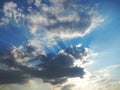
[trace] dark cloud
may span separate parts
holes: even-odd
[[[16,57],[15,59],[13,53],[10,52],[12,51],[6,51],[8,52],[4,55],[1,55],[0,58],[1,56],[0,63],[3,64],[4,64],[8,67],[2,68],[1,66],[0,73],[0,83],[2,84],[15,83],[19,83],[27,81],[27,79],[32,78],[36,78],[34,77],[40,78],[45,82],[47,82],[53,84],[53,85],[60,84],[64,83],[69,78],[75,77],[79,77],[83,78],[83,77],[85,74],[84,68],[79,67],[75,66],[74,65],[75,57],[77,58],[79,57],[74,54],[75,53],[77,53],[75,54],[82,53],[81,51],[75,50],[75,48],[69,48],[69,50],[67,49],[62,52],[60,52],[57,54],[52,58],[51,58],[48,56],[41,54],[32,59],[29,56],[30,60],[25,62],[26,63],[17,62]],[[23,47],[26,49],[21,51],[18,53],[16,52],[15,54],[20,54],[22,60],[25,56],[21,56],[20,52],[22,53],[25,52],[29,55],[27,56],[26,57],[28,57],[32,52],[36,52],[34,51],[36,50],[31,47]],[[40,62],[40,63],[32,67],[29,66],[30,61],[32,63],[39,60]],[[72,52],[70,52],[68,51],[71,50]],[[75,52],[73,53],[73,51]]]
[[[83,68],[79,67],[73,66],[74,61],[73,60],[69,55],[59,54],[52,60],[47,61],[49,60],[48,59],[43,61],[44,63],[38,66],[42,68],[40,76],[44,79],[44,78],[50,80],[48,79],[52,80],[53,78],[54,82],[55,83],[62,82],[63,79],[64,81],[68,79],[66,78],[75,77],[83,77],[83,76],[85,73]]]
[[[26,77],[24,73],[24,72],[17,70],[6,70],[0,69],[0,84],[6,84],[17,83],[21,83],[26,82]]]
[[[8,50],[2,53],[1,51],[0,58],[0,63],[7,65],[9,67],[16,66],[16,64],[13,54],[9,51],[11,50]]]

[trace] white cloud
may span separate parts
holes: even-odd
[[[112,65],[102,69],[94,72],[95,73],[91,73],[90,78],[89,77],[88,81],[90,84],[91,85],[95,84],[94,85],[94,89],[96,87],[97,88],[101,88],[102,86],[102,90],[105,90],[105,87],[110,84],[115,82],[116,80],[119,81],[119,77],[117,77],[117,79],[113,77],[111,77],[115,74],[118,74],[113,72],[112,71],[118,68],[120,68],[120,65],[118,64],[115,65]],[[109,90],[111,88],[110,86]]]
[[[0,24],[3,25],[3,20],[7,23],[12,19],[14,19],[16,23],[18,23],[22,21],[23,24],[26,19],[28,23],[28,29],[29,27],[30,31],[33,35],[35,34],[42,29],[44,29],[45,33],[45,38],[48,37],[48,38],[50,37],[54,38],[55,37],[68,37],[83,36],[90,32],[92,30],[99,24],[104,20],[102,16],[100,16],[98,12],[94,9],[92,9],[96,6],[92,7],[87,7],[86,5],[78,4],[77,5],[77,1],[75,1],[69,0],[71,1],[65,0],[50,0],[51,5],[49,6],[46,5],[41,3],[41,0],[37,0],[33,1],[34,0],[29,0],[28,3],[33,3],[36,5],[37,9],[34,8],[30,6],[26,7],[26,11],[27,9],[29,12],[29,14],[23,14],[23,9],[19,8],[18,8],[17,4],[11,1],[12,2],[7,2],[4,4],[3,11],[5,16]]]
[[[42,29],[40,28],[45,28],[43,27],[49,24],[48,18],[47,20],[47,17],[46,17],[42,15],[38,13],[40,12],[33,14],[27,16],[27,17],[29,21],[29,26],[28,26],[32,34],[33,32],[33,35],[36,31]]]
[[[41,4],[41,0],[35,0],[35,5],[39,7]]]
[[[56,0],[57,1],[51,0],[49,1],[52,3],[51,6],[48,7],[46,4],[42,4],[38,6],[37,4],[37,6],[39,10],[36,10],[32,9],[31,14],[27,16],[29,23],[29,25],[28,26],[31,32],[31,33],[35,34],[38,31],[42,29],[44,29],[46,32],[47,37],[51,36],[54,37],[66,37],[83,36],[90,32],[92,30],[99,24],[102,22],[103,22],[103,17],[101,17],[95,9],[89,7],[88,9],[84,6],[80,4],[79,6],[76,2],[76,1],[69,0],[71,1],[64,0],[60,1]],[[37,1],[35,2],[39,4],[41,1],[39,0],[35,0]]]
[[[16,23],[19,23],[24,17],[25,19],[25,15],[21,12],[23,12],[22,9],[18,8],[16,3],[15,3],[11,1],[12,2],[7,2],[4,4],[3,11],[4,14],[3,19],[7,21],[8,24],[12,18],[13,19],[14,19]],[[4,21],[3,20],[3,22],[4,22]]]
[[[58,20],[61,22],[71,22],[76,21],[77,23],[80,19],[80,18],[76,12],[70,12],[72,13],[67,13],[67,15],[58,16]]]
[[[103,69],[98,71],[98,72],[104,76],[105,77],[111,78],[112,75],[111,74],[112,71],[117,68],[120,68],[120,65],[118,64],[114,64],[116,65],[111,65]]]
[[[40,51],[36,49],[36,51],[29,51],[29,48],[33,48],[32,47],[28,45],[28,46],[25,47],[25,46],[23,46],[22,45],[18,47],[13,47],[12,51],[11,52],[13,54],[14,58],[16,60],[16,62],[23,65],[27,65],[27,64],[24,63],[29,62],[30,60],[34,60],[39,55]],[[28,64],[28,65],[30,65]]]
[[[7,2],[6,4],[5,2],[4,8],[4,12],[6,16],[11,17],[12,17],[12,13],[13,15],[12,11],[13,9],[14,11],[17,6],[15,3],[11,2]]]
[[[4,4],[4,6],[3,11],[5,16],[0,24],[1,25],[3,25],[3,22],[10,23],[8,22],[12,19],[14,19],[16,23],[18,23],[22,21],[20,20],[24,20],[20,24],[25,23],[23,22],[27,20],[27,25],[30,31],[34,36],[34,38],[40,38],[35,34],[39,35],[38,34],[40,35],[42,30],[44,30],[44,34],[42,38],[48,40],[48,41],[51,40],[51,43],[56,37],[63,38],[72,38],[78,36],[83,36],[87,34],[91,31],[99,24],[102,22],[103,22],[103,17],[99,15],[99,13],[94,9],[81,4],[77,4],[76,1],[69,0],[71,1],[65,0],[50,0],[51,5],[49,6],[48,6],[45,4],[41,4],[41,0],[34,0],[36,1],[30,0],[29,3],[32,3],[36,5],[37,9],[35,9],[31,6],[26,7],[26,10],[28,10],[29,14],[24,15],[23,13],[23,9],[19,8],[18,8],[17,4],[11,1]]]
[[[12,51],[11,51],[16,61],[17,62],[22,64],[23,63],[29,60],[30,59],[32,59],[28,57],[27,52],[26,54],[23,50],[23,46],[19,46],[19,47],[16,48],[15,46]],[[22,57],[22,58],[21,59],[21,57]]]

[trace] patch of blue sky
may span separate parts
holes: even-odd
[[[117,2],[114,2],[110,1],[110,3],[106,3],[103,5],[104,9],[103,11],[101,8],[101,13],[106,16],[105,21],[102,25],[98,27],[90,33],[90,36],[93,37],[92,41],[89,46],[97,52],[101,54],[96,57],[95,58],[95,64],[94,64],[88,69],[92,68],[92,70],[97,70],[98,68],[102,68],[110,65],[119,64],[120,62],[120,54],[119,56],[120,50],[120,24],[119,26],[120,20],[119,22],[120,16],[120,11],[119,13]]]
[[[50,58],[54,57],[58,52],[58,50],[56,49],[59,49],[54,46],[51,47],[45,47],[44,49],[46,53],[46,55]]]
[[[50,0],[41,0],[42,5],[43,4],[46,4],[47,6],[51,6]]]
[[[31,35],[27,29],[27,28],[23,26],[21,27],[18,26],[18,27],[12,24],[13,25],[9,24],[8,25],[0,27],[0,41],[5,43],[6,44],[16,46],[18,46],[22,44],[26,44],[28,40],[31,36]]]

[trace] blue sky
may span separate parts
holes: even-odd
[[[0,89],[11,90],[21,89],[26,90],[38,90],[42,89],[47,90],[52,90],[53,87],[56,90],[107,90],[109,89],[114,90],[118,90],[120,83],[119,71],[120,67],[120,47],[119,49],[120,43],[120,22],[119,1],[105,0],[100,1],[76,0],[38,0],[26,0],[22,2],[19,0],[5,0],[7,1],[0,0],[0,11],[0,85],[1,85]],[[113,88],[112,84],[117,84]],[[112,85],[109,87],[107,86]]]
[[[105,17],[105,22],[99,27],[95,29],[92,33],[92,35],[90,34],[93,38],[94,37],[92,44],[90,46],[95,49],[103,53],[105,55],[99,56],[98,55],[99,59],[96,61],[100,62],[103,61],[105,62],[100,65],[105,65],[103,66],[107,65],[120,63],[119,58],[120,58],[119,54],[120,50],[119,48],[120,44],[120,40],[119,36],[120,30],[118,29],[120,29],[119,25],[120,21],[118,19],[120,18],[119,7],[117,4],[119,3],[117,2],[109,2],[111,3],[103,4],[104,10],[105,11],[101,10],[103,11],[102,14],[105,15],[106,19]],[[109,10],[108,7],[111,7]]]

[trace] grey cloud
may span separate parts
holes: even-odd
[[[26,62],[25,63],[17,62],[16,61],[17,58],[14,58],[13,52],[12,54],[11,51],[7,51],[7,54],[6,52],[5,56],[1,55],[0,58],[1,56],[0,63],[3,64],[4,64],[8,67],[4,68],[1,68],[0,70],[0,74],[1,74],[0,78],[4,78],[2,79],[0,79],[1,84],[14,83],[19,83],[27,81],[30,78],[40,78],[44,81],[42,82],[47,82],[52,84],[54,85],[61,84],[67,81],[68,78],[77,77],[81,77],[82,79],[85,74],[84,68],[80,67],[74,66],[74,61],[76,56],[69,52],[64,50],[66,52],[63,52],[59,53],[52,58],[51,58],[48,56],[41,54],[40,54],[34,58],[33,58]],[[36,50],[31,47],[24,47],[25,49],[22,53],[25,51],[28,55],[27,58],[29,55],[30,53]],[[35,65],[37,66],[29,66],[30,61],[32,63],[36,61],[40,61],[41,62]],[[79,53],[83,53],[81,52],[76,52],[74,49],[74,52]],[[21,60],[23,57],[24,56],[21,56]],[[3,58],[6,56],[9,56],[5,58]],[[70,48],[68,49],[72,49],[74,48]],[[16,53],[17,55],[17,52]],[[77,57],[78,59],[78,56]]]
[[[72,87],[76,86],[73,84],[69,84],[64,86],[60,89],[63,90],[72,90]]]
[[[42,77],[49,78],[53,78],[68,77],[79,77],[77,76],[81,77],[85,74],[84,69],[80,67],[73,67],[73,58],[72,60],[69,56],[61,55],[57,55],[57,57],[54,57],[56,58],[50,61],[47,61],[45,62],[41,65],[43,69],[44,70],[40,71],[44,73],[40,74],[44,76]]]
[[[15,62],[13,54],[9,51],[11,50],[8,50],[4,52],[1,52],[0,57],[0,63],[7,65],[9,67],[16,66],[16,62]]]
[[[6,70],[0,69],[0,84],[7,84],[16,83],[20,82],[18,83],[23,83],[24,82],[25,84],[26,80],[26,77],[24,73],[24,72],[17,70]]]

